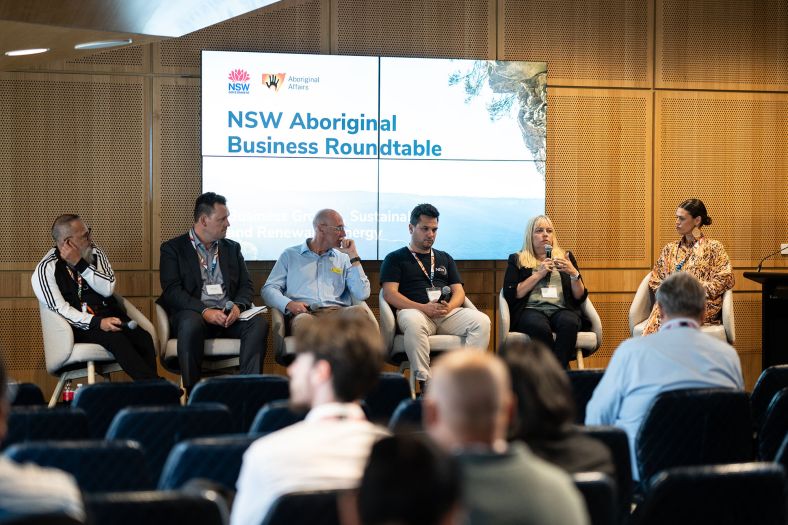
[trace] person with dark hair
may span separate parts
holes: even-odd
[[[602,472],[615,477],[615,468],[609,449],[601,442],[585,435],[574,426],[575,408],[568,376],[550,350],[538,341],[507,343],[498,351],[508,367],[517,404],[517,411],[510,438],[524,441],[536,455],[560,467],[569,473],[586,472]]]
[[[256,440],[245,453],[237,484],[237,492],[231,515],[231,525],[260,524],[278,496],[298,491],[347,489],[357,487],[372,445],[389,433],[367,421],[359,402],[377,382],[383,362],[382,341],[374,323],[365,315],[323,317],[303,325],[295,334],[297,359],[288,367],[291,405],[310,409],[305,420]]]
[[[577,337],[582,325],[580,306],[588,295],[573,254],[559,247],[552,221],[545,214],[530,218],[526,228],[522,250],[510,255],[503,283],[503,294],[509,307],[511,318],[511,331],[524,333],[550,347],[564,368],[568,368],[569,362],[575,354]]]
[[[648,337],[637,337],[626,340],[617,348],[587,406],[585,423],[589,425],[615,425],[626,431],[629,440],[634,480],[638,480],[635,440],[642,422],[655,398],[662,392],[690,388],[728,388],[741,391],[744,386],[739,356],[734,348],[727,343],[702,332],[699,328],[706,312],[707,294],[704,284],[687,272],[677,272],[666,278],[656,292],[657,305],[663,321],[658,332]]]
[[[464,308],[465,294],[462,281],[454,259],[447,253],[432,248],[437,235],[439,211],[431,204],[420,204],[414,208],[411,214],[409,228],[411,240],[409,245],[388,254],[381,265],[380,280],[385,301],[395,309],[397,323],[404,336],[404,346],[412,371],[423,390],[430,377],[429,335],[441,334],[465,336],[466,346],[485,349],[489,343],[490,329],[490,319],[483,313],[471,308]],[[451,293],[445,294],[444,289]]]
[[[31,463],[19,464],[3,455],[0,458],[0,521],[17,521],[13,518],[39,514],[64,513],[80,522],[85,521],[85,512],[81,493],[74,478],[69,474],[53,468],[43,468]],[[4,439],[8,431],[8,418],[11,410],[7,377],[3,363],[0,360],[0,442]],[[25,521],[26,524],[34,521]]]
[[[357,495],[359,517],[361,525],[450,525],[462,523],[462,489],[460,468],[455,458],[439,448],[424,435],[406,434],[383,438],[373,446]]]
[[[668,243],[662,250],[649,278],[649,288],[656,293],[663,280],[673,273],[684,271],[697,278],[703,285],[707,298],[702,324],[707,325],[720,324],[720,316],[723,294],[734,286],[735,280],[729,258],[721,242],[706,238],[700,229],[712,223],[702,200],[693,198],[683,201],[677,209],[675,227],[681,238],[677,241]],[[658,331],[662,320],[656,303],[643,330],[644,336]]]
[[[177,353],[185,389],[188,394],[200,379],[205,338],[240,338],[240,370],[242,374],[259,374],[265,353],[268,322],[260,315],[239,321],[240,314],[251,306],[254,293],[253,285],[238,243],[225,238],[229,222],[229,213],[224,196],[209,192],[198,196],[194,209],[194,225],[188,232],[163,243],[160,252],[160,279],[162,294],[156,301],[168,312],[173,332],[177,338]]]
[[[142,328],[123,328],[123,324],[131,320],[113,295],[115,284],[114,272],[105,253],[93,242],[91,229],[76,214],[63,214],[55,219],[51,231],[55,245],[37,265],[31,279],[33,290],[40,303],[63,317],[70,325],[74,334],[74,342],[99,344],[112,354],[123,369],[133,380],[150,380],[158,378],[154,343],[150,334]]]

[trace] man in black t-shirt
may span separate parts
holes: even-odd
[[[405,338],[405,348],[412,372],[423,387],[431,379],[428,336],[438,334],[465,336],[466,346],[484,349],[488,347],[490,331],[490,319],[483,313],[471,308],[462,307],[465,297],[462,281],[454,261],[449,254],[432,248],[437,234],[439,211],[431,204],[419,204],[411,213],[409,228],[411,241],[409,245],[387,255],[381,267],[381,280],[384,298],[396,311],[397,323]],[[451,289],[449,298],[443,292],[444,286]]]

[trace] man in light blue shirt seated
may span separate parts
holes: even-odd
[[[261,291],[261,295],[267,305],[293,317],[290,329],[294,331],[297,325],[321,315],[338,312],[344,309],[361,309],[366,315],[369,311],[362,305],[353,306],[353,302],[365,301],[370,296],[370,283],[362,268],[354,240],[347,238],[343,219],[336,210],[324,209],[316,214],[313,220],[314,236],[303,243],[286,249],[277,261]]]
[[[615,352],[600,382],[587,406],[585,424],[590,425],[614,425],[626,431],[629,441],[634,480],[638,480],[635,441],[639,428],[655,398],[662,392],[691,388],[729,388],[742,391],[744,386],[739,356],[732,346],[700,331],[706,300],[704,288],[696,278],[686,272],[677,272],[665,279],[656,292],[656,299],[664,321],[659,332],[647,336],[631,338],[623,342]]]

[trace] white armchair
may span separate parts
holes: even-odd
[[[74,343],[74,334],[71,325],[58,313],[49,309],[43,304],[39,302],[46,366],[49,373],[60,378],[49,402],[49,407],[53,407],[59,398],[67,380],[87,377],[89,385],[95,383],[96,372],[108,379],[111,372],[123,371],[114,356],[101,345],[92,343]],[[150,333],[158,353],[158,343],[156,331],[151,322],[129,301],[115,293],[115,298],[130,318],[138,323],[139,327]]]
[[[640,283],[630,308],[628,317],[630,332],[633,337],[641,336],[645,327],[646,321],[651,313],[656,299],[648,284],[651,273],[649,272]],[[735,343],[735,328],[732,290],[727,290],[723,295],[721,314],[722,325],[702,325],[702,331],[732,345]]]
[[[580,309],[583,316],[591,322],[591,332],[578,332],[576,347],[578,369],[584,369],[584,358],[593,354],[602,345],[602,327],[601,320],[590,299],[586,298],[580,305]],[[510,332],[510,311],[502,289],[499,293],[498,310],[498,346],[505,344],[509,340],[519,340],[525,342],[529,341],[529,335],[517,332]]]

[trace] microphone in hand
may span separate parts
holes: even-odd
[[[137,321],[133,320],[128,320],[130,321],[123,322],[121,325],[122,329],[127,330],[134,330],[138,325]]]
[[[551,259],[552,257],[552,245],[548,244],[547,244],[544,246],[545,250],[546,258]]]
[[[441,290],[441,294],[439,298],[438,302],[448,302],[451,298],[452,294],[451,289],[449,286],[443,286]]]
[[[225,304],[223,310],[224,315],[229,315],[234,305],[233,301],[228,300]]]

